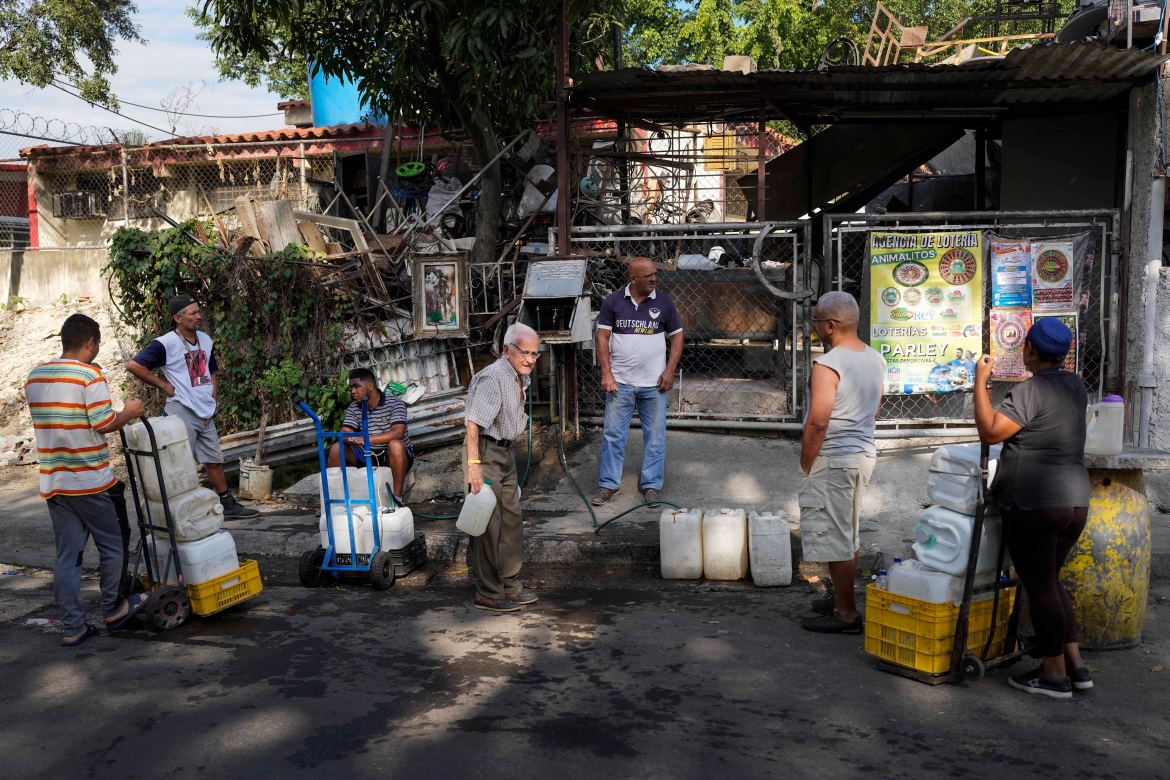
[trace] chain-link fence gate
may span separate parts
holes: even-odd
[[[660,267],[657,289],[670,296],[678,308],[684,328],[685,344],[668,409],[668,419],[738,426],[798,421],[802,412],[808,367],[809,335],[803,299],[809,295],[811,223],[734,223],[675,225],[574,227],[571,239],[572,254],[589,256],[587,288],[596,312],[607,294],[628,284],[627,260],[639,256],[651,258]],[[586,347],[578,372],[577,390],[582,421],[595,421],[604,411],[605,400],[593,345]],[[753,253],[760,259],[758,270],[750,266]]]
[[[1080,372],[1091,395],[1100,395],[1108,381],[1118,379],[1119,325],[1116,308],[1120,247],[1119,236],[1120,214],[1113,210],[1087,211],[1011,212],[963,212],[904,214],[824,214],[822,256],[832,289],[842,289],[856,296],[862,306],[863,340],[870,296],[869,275],[869,235],[875,231],[913,233],[979,229],[985,233],[985,245],[993,241],[1076,240],[1073,273],[1075,287],[1073,301],[1077,317],[1076,345]],[[974,413],[971,392],[885,395],[879,422],[885,428],[930,424],[948,428],[957,423],[970,428]],[[990,351],[991,278],[984,250],[983,351]],[[1013,384],[995,381],[991,399],[996,406]]]

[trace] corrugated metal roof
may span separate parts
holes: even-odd
[[[878,67],[836,66],[823,71],[761,71],[748,74],[705,69],[658,71],[636,68],[576,75],[571,95],[572,107],[605,115],[667,120],[726,119],[729,114],[758,115],[760,103],[767,103],[769,116],[832,122],[835,114],[863,109],[871,113],[906,111],[937,111],[996,108],[1009,113],[1025,113],[1035,104],[1082,104],[1115,101],[1141,81],[1152,76],[1169,57],[1087,43],[1037,45],[1014,50],[1003,58],[981,58],[959,65],[904,64]]]

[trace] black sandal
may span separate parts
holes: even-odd
[[[859,615],[853,622],[847,622],[841,619],[834,610],[833,614],[802,618],[801,626],[806,630],[819,633],[848,634],[858,634],[862,633],[864,626],[863,618]]]

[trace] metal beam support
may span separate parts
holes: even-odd
[[[556,81],[557,95],[556,121],[557,133],[557,188],[558,195],[557,208],[557,250],[560,257],[569,255],[571,226],[570,189],[571,182],[569,148],[568,94],[569,80],[568,74],[569,44],[569,0],[561,0],[558,22],[556,67],[557,71]]]
[[[761,102],[759,110],[759,117],[757,131],[757,193],[756,198],[757,202],[756,217],[757,221],[762,222],[766,221],[765,189],[766,167],[767,157],[766,150],[767,128],[767,110],[766,103]]]
[[[975,211],[984,211],[987,206],[986,165],[986,152],[987,132],[985,126],[981,125],[975,131]]]

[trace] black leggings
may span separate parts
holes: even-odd
[[[1004,510],[1003,515],[1003,534],[1016,571],[1027,593],[1032,622],[1035,630],[1039,652],[1046,657],[1063,656],[1063,645],[1077,642],[1077,627],[1069,593],[1059,579],[1059,574],[1069,553],[1085,528],[1088,514],[1088,507],[1044,510]]]

